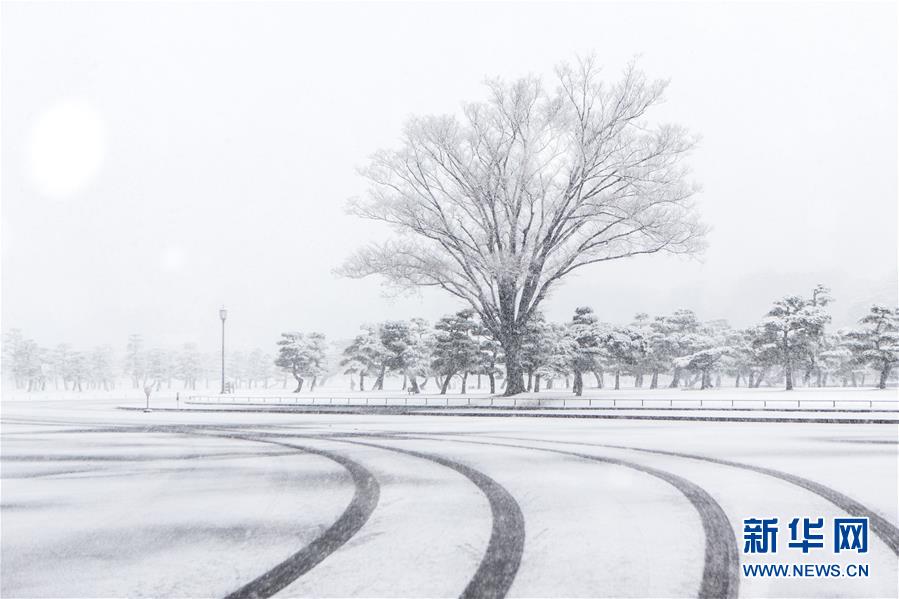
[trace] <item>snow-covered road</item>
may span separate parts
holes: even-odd
[[[354,414],[139,412],[115,410],[115,401],[2,403],[2,593],[3,597],[220,596],[468,596],[689,597],[693,596],[790,597],[897,597],[897,425],[452,417]],[[850,515],[870,517],[869,552],[834,554],[829,546],[806,553],[787,547],[791,518],[833,519]],[[742,564],[869,564],[869,577],[744,577]],[[780,521],[777,555],[743,554],[743,519],[775,517]]]

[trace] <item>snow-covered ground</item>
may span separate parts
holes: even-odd
[[[2,596],[7,597],[217,596],[230,593],[268,573],[280,596],[455,596],[464,592],[518,596],[687,597],[711,589],[747,597],[897,597],[897,456],[899,425],[544,418],[496,418],[354,413],[331,414],[170,410],[174,400],[160,393],[152,413],[116,408],[142,406],[139,398],[34,399],[2,402]],[[847,517],[846,499],[881,523],[869,532],[869,553],[832,553],[831,530],[825,530],[827,547],[806,554],[787,547],[791,518]],[[870,565],[868,578],[754,578],[741,575],[739,564],[797,563]],[[778,554],[743,554],[743,518],[779,518]],[[803,398],[829,400],[836,391],[802,390]],[[896,392],[858,391],[893,400]],[[668,397],[662,389],[643,398]],[[843,390],[837,400],[857,401]],[[711,392],[730,400],[725,389]],[[639,392],[621,391],[635,400]],[[621,415],[645,413],[619,409]]]

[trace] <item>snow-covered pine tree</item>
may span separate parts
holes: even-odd
[[[474,311],[470,309],[465,309],[451,315],[444,316],[435,325],[436,333],[433,354],[433,365],[435,370],[443,379],[440,389],[440,394],[445,394],[451,379],[461,372],[464,380],[467,373],[476,370],[478,366],[480,343],[476,336],[478,327]],[[465,383],[463,383],[463,394],[465,390]]]
[[[821,336],[825,326],[831,319],[822,306],[812,300],[793,295],[777,300],[762,323],[765,344],[775,352],[784,371],[785,389],[792,390],[794,385],[793,375],[795,366],[813,350],[813,345]]]
[[[899,308],[892,309],[882,305],[873,305],[869,313],[860,320],[861,328],[847,332],[847,345],[860,362],[868,364],[878,372],[879,376],[878,388],[884,389],[892,369],[899,361]]]

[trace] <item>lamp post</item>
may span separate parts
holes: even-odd
[[[225,394],[225,323],[227,316],[227,311],[224,306],[219,310],[219,314],[222,324],[222,339],[221,362],[221,394]]]

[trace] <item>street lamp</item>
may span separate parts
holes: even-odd
[[[222,339],[221,362],[221,394],[225,394],[225,323],[227,316],[227,311],[224,306],[219,310],[219,314],[222,324]]]

